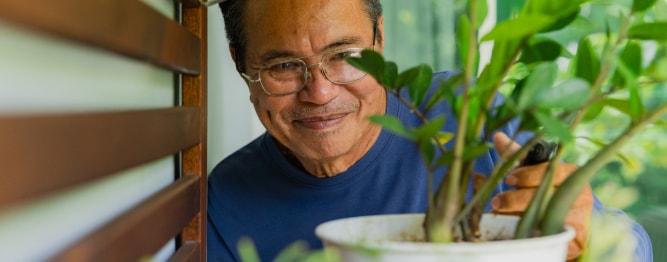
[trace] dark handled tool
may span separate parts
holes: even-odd
[[[523,165],[525,166],[537,164],[546,162],[551,160],[558,146],[556,143],[544,141],[545,140],[541,140],[531,148],[528,153],[524,161]]]

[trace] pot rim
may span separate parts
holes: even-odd
[[[326,235],[327,229],[333,226],[351,222],[357,220],[363,220],[383,218],[390,219],[423,219],[424,213],[417,213],[415,214],[397,214],[375,215],[351,217],[333,220],[318,225],[315,230],[316,236],[326,243],[333,245],[342,246],[351,248],[378,251],[415,252],[451,252],[455,250],[458,252],[478,252],[483,249],[486,252],[515,252],[516,248],[524,249],[528,248],[535,248],[569,242],[575,235],[575,229],[566,225],[562,232],[554,235],[523,239],[514,239],[473,243],[469,242],[441,243],[398,241],[389,240],[385,241],[366,241],[359,239],[352,241]],[[501,215],[493,214],[484,214],[484,216],[502,220],[519,220],[518,216]]]

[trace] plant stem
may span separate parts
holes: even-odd
[[[471,84],[472,75],[477,47],[476,23],[476,0],[470,0],[470,25],[468,35],[468,50],[465,64],[463,89],[461,110],[460,110],[453,151],[453,162],[449,165],[444,184],[439,187],[434,198],[435,208],[427,213],[425,224],[427,236],[428,240],[432,242],[450,242],[453,240],[454,218],[458,214],[460,193],[459,189],[461,178],[461,172],[463,168],[463,151],[466,139],[465,132],[467,125],[469,111],[468,107],[469,101],[468,95]]]
[[[537,219],[542,222],[532,221],[526,221],[524,226],[524,218],[520,223],[519,229],[516,234],[517,237],[529,237],[530,232],[535,228],[535,225],[539,225],[543,235],[547,235],[557,233],[562,228],[564,219],[569,211],[570,206],[579,194],[579,191],[585,186],[592,175],[577,175],[590,178],[586,179],[577,179],[578,183],[569,187],[575,192],[570,192],[574,198],[570,200],[559,200],[554,196],[550,197],[553,185],[553,175],[555,168],[556,161],[559,161],[560,155],[563,147],[562,143],[556,158],[552,160],[549,169],[545,175],[545,180],[548,175],[549,181],[547,191],[543,191],[544,183],[540,184],[538,191],[526,212],[534,213],[537,212]],[[596,100],[600,99],[596,95],[610,76],[615,53],[625,39],[631,16],[627,16],[622,22],[619,31],[619,36],[613,44],[606,44],[602,57],[602,66],[593,84],[589,93],[589,100]],[[570,125],[570,130],[574,131],[583,118],[587,110],[591,103],[588,103],[580,108]],[[552,205],[560,205],[552,202],[569,202],[566,209],[559,208],[554,211]],[[551,223],[562,217],[561,224],[557,226]],[[563,190],[563,183],[557,193]],[[578,170],[571,176],[575,176],[580,171]],[[590,161],[584,166],[587,166],[592,163]],[[559,229],[554,231],[555,226]],[[551,227],[548,230],[544,227]],[[592,174],[598,170],[593,170]],[[607,146],[603,151],[609,148]]]
[[[456,219],[457,222],[463,220],[468,213],[473,208],[476,203],[487,203],[493,190],[501,181],[504,175],[492,175],[485,182],[482,187],[462,209]],[[514,163],[518,161],[520,156],[526,154],[532,146],[538,142],[541,138],[541,135],[537,134],[528,141],[525,146],[514,154],[508,157],[506,153],[501,154],[501,159],[508,159],[500,164],[495,165],[491,173],[492,174],[504,174],[514,167]],[[507,150],[503,151],[507,152]]]
[[[583,188],[587,185],[589,180],[614,156],[616,152],[638,132],[648,125],[660,119],[663,114],[667,113],[667,104],[663,104],[654,111],[644,117],[628,127],[625,132],[620,135],[613,141],[600,151],[583,166],[577,170],[563,182],[552,198],[550,202],[540,226],[544,235],[548,235],[558,233],[562,228],[566,216],[570,208]]]
[[[558,165],[558,162],[563,151],[563,147],[561,145],[558,149],[553,159],[551,160],[542,180],[532,199],[522,217],[515,232],[515,238],[519,239],[532,237],[538,223],[545,211],[551,196],[553,193],[553,186],[555,178],[555,171]]]

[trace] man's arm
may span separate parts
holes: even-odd
[[[613,208],[605,207],[596,197],[595,199],[593,210],[595,214],[611,215],[627,221],[632,224],[631,225],[632,232],[636,240],[636,246],[634,254],[636,262],[653,262],[653,257],[652,246],[651,241],[647,233],[643,227],[638,223],[630,218],[621,210]]]

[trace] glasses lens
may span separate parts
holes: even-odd
[[[363,78],[366,74],[365,72],[353,66],[346,61],[347,58],[352,57],[361,57],[362,48],[351,48],[342,50],[326,55],[323,59],[323,66],[329,80],[338,84],[344,84],[353,82]]]
[[[265,91],[271,94],[276,95],[287,94],[292,93],[302,88],[305,82],[306,64],[300,60],[293,60],[279,63],[268,67],[260,72],[260,76],[262,81],[262,85]]]

